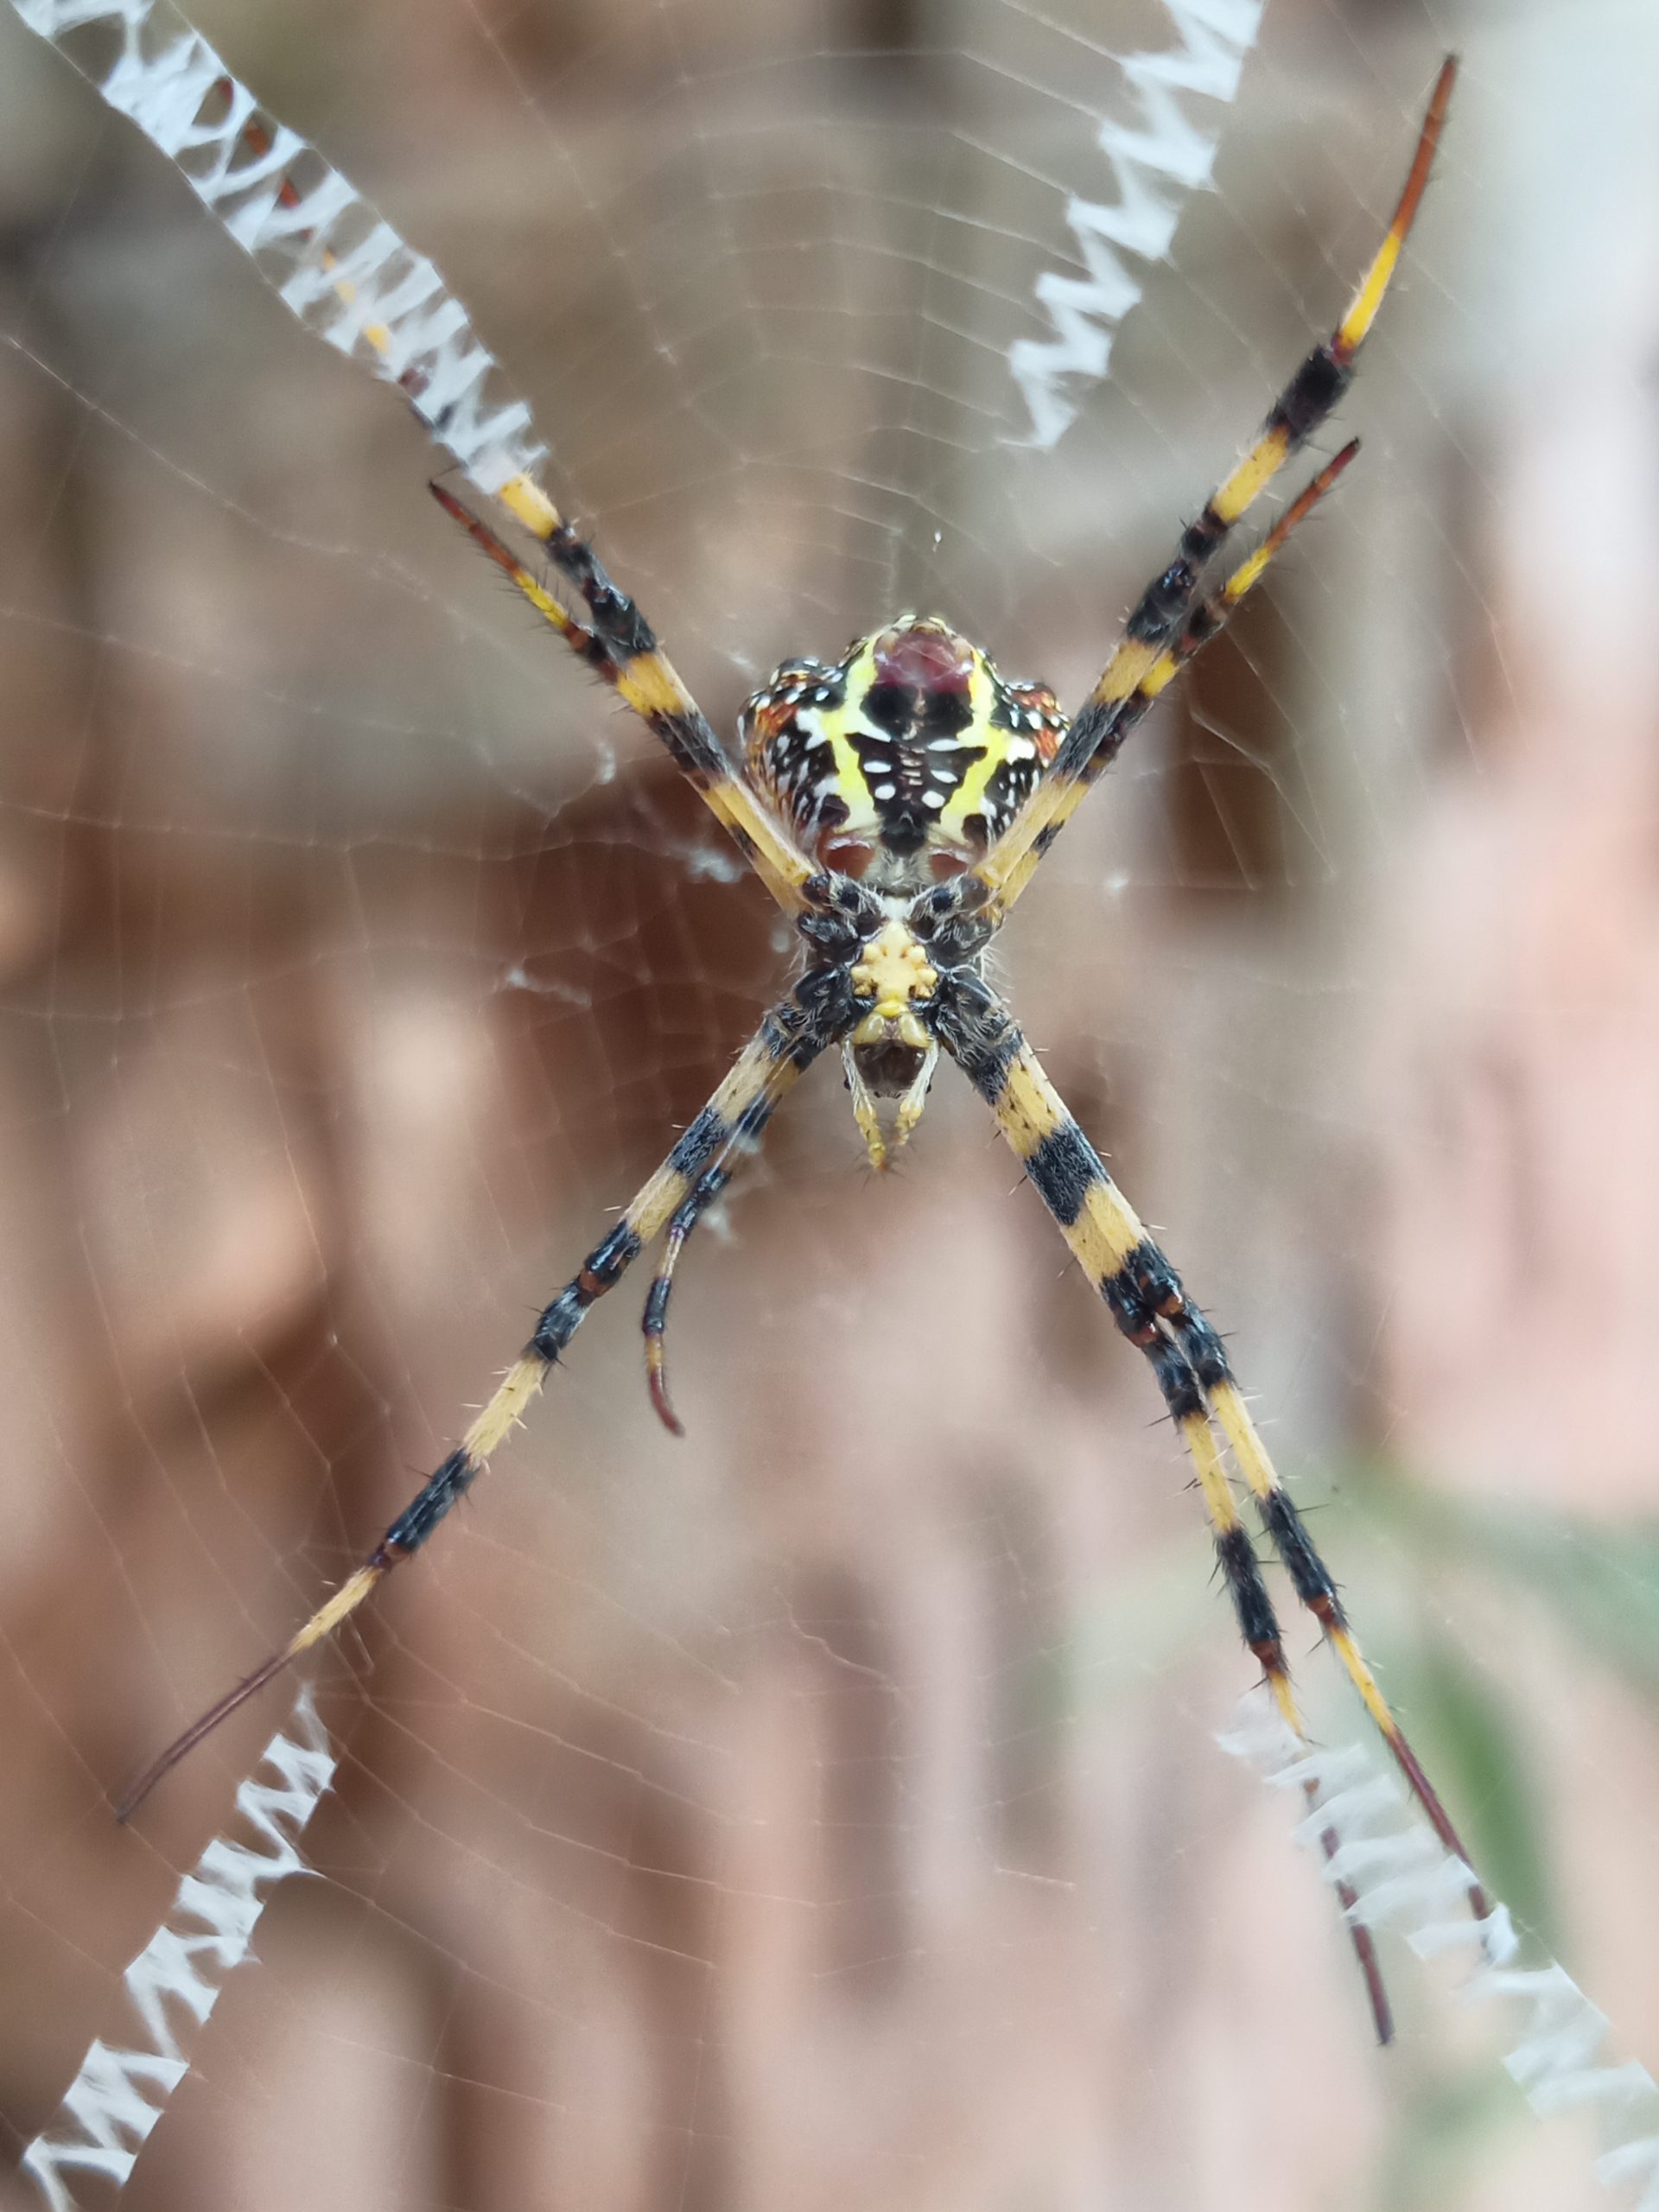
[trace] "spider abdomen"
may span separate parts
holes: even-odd
[[[786,661],[744,709],[741,727],[748,779],[779,810],[798,841],[829,868],[863,880],[880,891],[912,892],[962,872],[1000,835],[1054,755],[1067,724],[1046,686],[1004,680],[986,655],[938,618],[906,615],[881,631],[855,641],[837,664],[806,659]]]

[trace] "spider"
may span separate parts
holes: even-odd
[[[124,1821],[179,1759],[289,1663],[334,1633],[393,1569],[424,1545],[525,1414],[588,1313],[660,1236],[664,1253],[645,1300],[643,1324],[649,1392],[664,1423],[681,1432],[667,1388],[664,1339],[676,1267],[686,1242],[795,1083],[824,1053],[839,1047],[855,1120],[874,1166],[885,1168],[919,1122],[941,1054],[952,1059],[987,1106],[1121,1332],[1146,1357],[1192,1467],[1239,1630],[1291,1728],[1304,1735],[1279,1623],[1227,1466],[1229,1454],[1298,1599],[1319,1624],[1442,1842],[1467,1863],[1455,1829],[1367,1666],[1333,1580],[1265,1450],[1223,1344],[1069,1112],[983,969],[985,953],[1063,826],[1160,693],[1223,626],[1358,449],[1352,441],[1314,475],[1251,555],[1207,594],[1205,579],[1236,524],[1344,396],[1424,194],[1457,72],[1450,57],[1440,68],[1389,226],[1344,316],[1286,384],[1249,449],[1180,535],[1173,558],[1144,589],[1090,696],[1069,722],[1047,686],[1003,678],[985,652],[938,617],[905,613],[850,645],[838,660],[786,660],[742,709],[743,769],[736,771],[638,608],[528,475],[503,486],[500,530],[436,482],[434,494],[574,652],[646,721],[799,932],[802,964],[709,1102],[537,1320],[529,1341],[470,1427],[346,1581],[276,1651],[160,1755],[118,1808]],[[1381,2039],[1389,2017],[1365,1929],[1352,1928]],[[1471,1875],[1469,1899],[1484,1919],[1485,1897]]]

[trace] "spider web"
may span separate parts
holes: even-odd
[[[954,8],[199,9],[196,20],[238,73],[437,262],[552,448],[550,483],[639,597],[717,728],[787,654],[833,652],[897,607],[948,613],[1007,670],[1077,700],[1121,616],[1370,250],[1440,54],[1466,67],[1438,179],[1341,429],[1367,441],[1338,499],[1081,812],[999,946],[999,975],[1061,1088],[1232,1345],[1418,1745],[1496,1885],[1615,2021],[1627,2052],[1658,2056],[1654,1453],[1639,1382],[1655,1335],[1653,302],[1658,66],[1650,10],[1272,0],[1232,104],[1183,111],[1216,164],[1052,451],[1033,446],[1008,350],[1053,334],[1039,287],[1084,267],[1071,202],[1111,203],[1102,123],[1133,130],[1134,89],[1115,57],[1175,43],[1163,0]],[[1184,1469],[1144,1371],[1065,1261],[965,1086],[944,1077],[901,1167],[878,1182],[821,1070],[687,1255],[674,1319],[683,1444],[657,1427],[626,1285],[592,1318],[525,1432],[419,1560],[313,1671],[340,1768],[284,1884],[122,2196],[126,2206],[1558,2206],[1605,2202],[1570,2116],[1540,2133],[1480,2028],[1386,1943],[1400,2046],[1379,2057],[1329,1895],[1249,1773],[1218,1755],[1247,1680]],[[580,674],[441,520],[429,446],[397,403],[284,315],[156,152],[0,15],[0,652],[4,653],[3,2122],[18,2153],[54,2113],[143,1948],[286,1708],[275,1691],[197,1754],[118,1832],[109,1798],[175,1729],[286,1635],[378,1535],[522,1338],[527,1318],[690,1120],[781,976],[787,931],[641,730]],[[1357,1732],[1327,1662],[1301,1664],[1321,1732]]]

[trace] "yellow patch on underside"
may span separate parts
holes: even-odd
[[[861,1001],[873,1001],[871,1019],[884,1022],[906,1021],[914,1032],[905,1035],[903,1041],[924,1048],[930,1039],[909,1010],[913,1001],[927,1001],[937,988],[938,978],[920,943],[903,923],[891,919],[868,943],[849,974],[855,995]]]

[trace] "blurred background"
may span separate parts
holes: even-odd
[[[1216,161],[1116,354],[1052,454],[1022,444],[1008,346],[1046,334],[1033,289],[1075,269],[1068,196],[1110,197],[1100,118],[1134,118],[1114,56],[1176,39],[1160,0],[223,0],[199,23],[231,66],[432,254],[553,448],[550,481],[662,631],[716,727],[785,654],[830,654],[900,607],[951,619],[1074,702],[1102,663],[1124,608],[1373,250],[1441,54],[1466,57],[1439,177],[1335,435],[1364,436],[1338,495],[1068,830],[998,953],[999,980],[1122,1184],[1226,1330],[1390,1691],[1495,1888],[1612,2018],[1621,2055],[1659,2064],[1659,1493],[1647,1379],[1659,1335],[1659,19],[1647,0],[1270,0]],[[1382,2055],[1318,1869],[1289,1840],[1290,1809],[1216,1747],[1251,1669],[1142,1363],[1116,1337],[981,1110],[948,1070],[899,1170],[872,1177],[832,1067],[804,1084],[681,1272],[674,1331],[677,1444],[650,1412],[630,1281],[601,1309],[471,1503],[315,1669],[343,1764],[308,1840],[125,2193],[149,2208],[1587,2207],[1587,2134],[1540,2126],[1493,2061],[1500,2031],[1386,1942],[1398,2046]],[[277,1688],[181,1767],[128,1832],[111,1797],[349,1572],[513,1353],[529,1318],[693,1116],[775,990],[788,936],[645,734],[618,713],[441,518],[419,427],[290,320],[166,163],[55,56],[0,12],[0,2150],[15,2163],[95,2037],[126,2040],[121,1972],[288,1708]],[[1357,1735],[1363,1721],[1299,1620],[1291,1628],[1322,1734]]]

